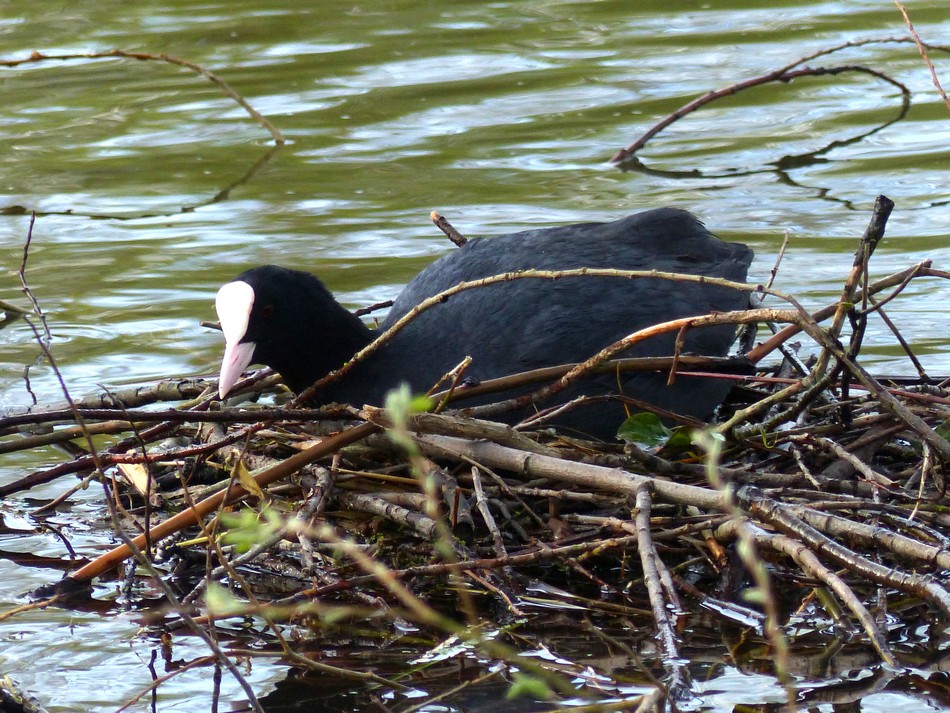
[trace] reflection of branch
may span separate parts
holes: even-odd
[[[61,211],[30,211],[32,215],[42,217],[54,215],[60,215],[72,217],[82,217],[100,220],[104,219],[122,221],[169,216],[174,214],[194,212],[200,208],[226,200],[235,188],[246,183],[258,173],[282,147],[282,145],[274,145],[237,179],[233,181],[209,199],[192,204],[179,207],[176,211],[162,211],[120,214],[94,213],[84,213],[69,209]],[[28,211],[21,206],[10,206],[0,209],[0,215],[23,215]]]
[[[273,137],[274,145],[237,179],[233,181],[209,199],[194,204],[182,206],[176,211],[169,210],[121,215],[105,213],[83,213],[72,210],[40,212],[33,213],[40,216],[53,215],[64,215],[97,219],[128,220],[167,216],[172,214],[193,212],[199,208],[225,200],[233,189],[247,182],[265,166],[286,141],[282,133],[267,119],[255,109],[225,81],[206,68],[186,60],[161,54],[138,53],[115,49],[104,52],[50,55],[34,52],[29,57],[15,60],[0,60],[0,67],[16,67],[24,64],[45,61],[61,61],[77,59],[126,58],[144,61],[159,61],[183,67],[206,77],[239,105]],[[21,206],[9,206],[0,209],[1,215],[18,215],[31,212]]]
[[[834,150],[860,142],[903,119],[910,109],[910,93],[902,90],[902,101],[901,108],[893,118],[878,125],[865,132],[843,139],[835,140],[820,148],[802,153],[784,156],[762,168],[746,169],[741,170],[734,168],[711,171],[696,169],[662,169],[646,166],[635,153],[623,160],[621,166],[624,171],[635,171],[644,175],[675,179],[708,179],[731,178],[768,173],[776,173],[780,181],[791,186],[813,189],[789,177],[788,171],[819,163],[822,156]],[[848,201],[840,201],[852,208]],[[821,195],[824,199],[829,196]]]
[[[183,59],[163,54],[154,54],[113,49],[105,52],[75,53],[50,55],[34,52],[29,57],[16,60],[0,60],[0,66],[15,67],[25,64],[46,61],[61,61],[79,59],[126,58],[144,61],[157,61],[177,65],[188,69],[205,77],[217,86],[240,106],[269,133],[278,145],[285,143],[285,139],[281,132],[275,127],[224,80],[202,66]]]
[[[876,70],[856,65],[851,65],[835,67],[797,68],[807,61],[847,48],[874,43],[897,42],[912,42],[910,37],[860,40],[846,43],[830,48],[826,48],[762,75],[709,92],[687,103],[658,122],[627,147],[620,150],[609,160],[614,163],[625,163],[654,137],[673,123],[707,104],[719,99],[736,94],[741,91],[776,81],[787,82],[799,77],[841,73],[847,71],[857,71],[869,74],[888,82],[899,88],[905,96],[909,95],[909,91],[903,84]],[[944,51],[950,51],[950,47],[920,43],[929,48]]]
[[[32,215],[30,221],[24,246],[22,259],[18,272],[22,290],[32,305],[32,315],[39,319],[42,326],[42,336],[27,314],[22,316],[33,331],[42,351],[32,364],[27,364],[24,368],[23,377],[26,389],[32,399],[34,405],[37,405],[37,398],[31,387],[30,374],[31,367],[40,363],[45,355],[50,361],[51,366],[55,369],[49,350],[52,338],[45,314],[42,310],[26,279],[26,269],[36,216]]]

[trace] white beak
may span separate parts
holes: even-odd
[[[226,343],[226,346],[219,377],[219,397],[223,399],[229,392],[241,376],[243,371],[251,364],[256,344],[252,342],[244,342],[240,343]]]
[[[253,307],[255,295],[252,287],[245,282],[236,281],[222,285],[216,296],[215,305],[226,343],[219,379],[219,397],[224,398],[238,380],[243,372],[252,362],[256,343],[241,341],[246,334],[251,311]]]

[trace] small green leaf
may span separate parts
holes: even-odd
[[[626,419],[619,429],[617,436],[622,440],[645,449],[657,449],[664,446],[672,436],[673,432],[663,424],[657,415],[649,412],[640,412]]]
[[[532,676],[520,673],[514,673],[513,682],[506,695],[506,698],[511,699],[519,697],[527,697],[536,700],[549,700],[553,694],[549,686],[542,679]]]
[[[691,428],[678,427],[673,429],[670,437],[664,446],[664,451],[671,452],[680,453],[693,450],[694,445],[693,440],[693,432]]]
[[[423,395],[420,395],[413,397],[409,404],[410,413],[426,413],[432,410],[433,406],[433,403],[431,399]]]
[[[255,546],[268,540],[283,526],[283,521],[279,513],[269,509],[264,510],[261,514],[250,508],[246,508],[236,513],[222,513],[222,524],[228,529],[223,538],[225,544],[233,545],[238,552],[245,553]]]
[[[743,600],[750,604],[763,605],[765,604],[766,599],[762,591],[756,587],[744,589],[741,595]]]
[[[246,608],[246,604],[234,596],[229,590],[214,582],[209,582],[204,597],[208,612],[214,615],[227,616],[242,613]]]
[[[386,393],[385,400],[385,407],[390,413],[391,418],[396,422],[402,422],[409,413],[412,397],[410,388],[407,383],[403,382],[395,388]]]

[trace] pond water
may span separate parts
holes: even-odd
[[[214,374],[221,353],[220,335],[197,325],[212,316],[214,290],[247,266],[270,261],[317,271],[349,307],[390,299],[417,270],[452,247],[427,218],[436,208],[468,236],[492,235],[534,227],[613,218],[662,204],[690,208],[723,238],[747,242],[758,252],[752,279],[766,280],[784,234],[792,238],[776,284],[814,307],[836,297],[877,194],[887,194],[897,205],[871,271],[881,277],[926,258],[950,268],[950,116],[913,44],[869,44],[810,64],[862,64],[886,73],[911,89],[909,108],[893,85],[858,72],[760,87],[706,107],[663,132],[640,153],[643,169],[622,171],[607,161],[654,123],[693,98],[853,39],[906,34],[896,6],[875,0],[802,3],[768,1],[603,2],[536,0],[440,3],[429,0],[293,2],[11,2],[0,7],[0,59],[121,50],[162,53],[200,64],[227,81],[288,138],[283,148],[214,84],[178,65],[118,58],[32,62],[0,71],[0,298],[23,303],[18,276],[32,210],[37,213],[25,276],[50,322],[53,354],[72,395],[172,376]],[[113,710],[149,682],[146,663],[157,642],[138,636],[137,615],[107,606],[104,612],[41,610],[0,622],[0,670],[36,692],[50,711]],[[51,534],[27,535],[31,506],[62,491],[55,483],[0,504],[0,611],[24,602],[22,593],[58,577],[58,569],[36,558],[64,559],[62,542]],[[0,412],[62,400],[62,386],[46,363],[22,372],[40,354],[33,335],[22,321],[0,331]],[[948,297],[947,285],[921,281],[892,306],[891,315],[931,373],[950,373],[949,331],[934,328]],[[61,515],[74,547],[87,556],[104,549],[100,494],[92,490]],[[161,711],[206,710],[210,676],[199,672],[162,691]],[[864,346],[865,362],[880,371],[913,373],[883,325],[875,323]],[[950,38],[950,15],[942,3],[909,0],[905,3],[923,39]],[[50,450],[45,464],[36,453],[0,457],[0,484],[63,457]],[[711,699],[713,709],[775,699],[767,682],[735,686],[735,700]],[[260,664],[248,677],[264,693],[286,676],[283,667]],[[894,694],[867,699],[865,711],[894,706]],[[950,86],[948,56],[933,52],[938,72]],[[240,693],[226,676],[224,700],[240,700]],[[115,595],[104,585],[97,595],[110,602]]]

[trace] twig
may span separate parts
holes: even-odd
[[[460,247],[466,243],[467,239],[445,218],[436,211],[430,212],[430,219],[456,246]]]
[[[617,151],[610,159],[610,163],[622,163],[630,159],[653,138],[672,124],[709,103],[754,87],[777,81],[785,83],[804,76],[834,75],[846,72],[861,72],[883,80],[898,88],[906,98],[910,93],[906,86],[886,75],[870,68],[856,65],[794,69],[809,58],[803,58],[790,64],[767,73],[720,89],[711,91],[689,102],[665,117],[655,124],[631,144]],[[819,53],[810,57],[816,57]]]
[[[124,58],[145,61],[156,61],[176,65],[190,70],[201,75],[219,87],[223,92],[240,106],[271,135],[277,145],[283,144],[286,140],[279,130],[275,127],[224,80],[206,68],[190,61],[169,55],[127,51],[119,49],[114,49],[109,51],[80,53],[46,54],[35,51],[28,57],[15,60],[0,60],[0,66],[15,67],[30,63],[37,63],[47,61],[64,61],[78,59]]]
[[[848,607],[859,621],[882,660],[893,667],[899,665],[884,637],[870,614],[843,580],[823,565],[813,551],[800,542],[786,536],[767,533],[759,527],[747,521],[740,525],[761,545],[768,546],[791,557],[800,565],[805,573],[818,579],[828,586]]]
[[[377,427],[371,424],[361,424],[315,445],[287,459],[254,477],[255,483],[262,488],[297,471],[302,467],[344,446],[357,441],[377,431]],[[232,503],[249,494],[238,482],[230,487],[196,504],[195,508],[186,510],[155,526],[149,533],[150,539],[154,542],[192,525],[225,503]],[[133,554],[128,546],[123,544],[102,555],[68,577],[74,581],[88,581],[109,571]],[[144,546],[145,534],[131,541],[137,547]]]
[[[902,15],[905,22],[922,57],[930,72],[933,83],[946,106],[950,109],[950,99],[941,84],[933,64],[926,51],[929,46],[921,40],[913,24],[905,7],[899,0],[895,0],[895,3]]]
[[[651,491],[649,483],[644,483],[637,489],[636,500],[636,526],[641,565],[655,623],[663,659],[670,678],[669,695],[675,700],[681,701],[693,698],[691,682],[689,672],[679,654],[678,645],[664,595],[658,565],[660,560],[651,536],[650,528]]]

